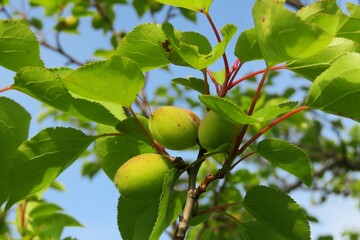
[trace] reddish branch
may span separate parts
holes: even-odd
[[[231,83],[231,85],[229,86],[229,90],[230,89],[243,81],[260,74],[262,74],[268,69],[264,69],[262,70],[256,71],[249,74]],[[286,66],[284,65],[282,65],[280,66],[273,67],[269,70],[272,71],[283,69],[286,69]]]
[[[211,26],[216,37],[218,42],[221,42],[221,38],[219,32],[218,32],[216,27],[210,15],[206,12],[202,10],[201,13],[205,14],[205,15]],[[226,54],[225,52],[222,57],[223,57],[223,60],[225,68],[225,79],[228,79],[230,75],[229,68],[229,66]]]

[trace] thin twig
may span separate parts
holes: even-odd
[[[205,15],[211,26],[216,37],[218,42],[221,42],[221,38],[219,32],[218,32],[216,27],[211,17],[208,12],[202,11],[200,12],[204,14],[206,14]],[[225,52],[222,57],[223,59],[225,70],[225,76],[226,82],[230,75],[229,65],[228,62],[227,57]]]
[[[265,69],[257,71],[256,71],[249,74],[231,83],[229,87],[230,89],[243,81],[260,74],[264,73],[267,70]],[[280,65],[282,66],[277,66],[270,69],[270,71],[273,71],[282,69],[286,69],[286,66],[284,65]]]
[[[265,127],[256,134],[249,140],[238,150],[238,154],[240,154],[242,153],[255,141],[266,132],[279,123],[288,118],[294,115],[299,112],[306,110],[310,109],[309,108],[308,106],[301,106],[283,115],[272,122],[267,126]]]

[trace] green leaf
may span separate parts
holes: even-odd
[[[310,106],[310,107],[334,114],[350,118],[359,121],[360,119],[360,105],[358,104],[360,101],[360,81],[359,77],[360,73],[360,53],[349,53],[339,58],[325,71],[318,77],[315,80],[310,88],[308,96],[306,100],[306,105]]]
[[[310,227],[308,222],[307,222],[305,213],[301,208],[291,197],[280,191],[264,186],[257,186],[248,191],[245,197],[243,204],[246,210],[260,222],[269,227],[270,227],[284,238],[294,240],[310,240]]]
[[[359,29],[360,23],[360,8],[359,6],[355,4],[347,3],[347,8],[350,14],[350,18],[348,20],[342,27],[339,31],[337,35],[337,36],[347,38],[352,40],[359,44],[360,44],[360,33]]]
[[[252,116],[253,117],[263,122],[270,120],[278,116],[286,113],[290,111],[296,107],[298,103],[293,101],[289,101],[291,102],[286,102],[275,105],[268,104],[264,107],[256,111],[255,112]]]
[[[141,123],[142,125],[141,127],[137,120],[133,117],[129,117],[125,119],[116,125],[116,130],[127,135],[127,136],[131,136],[135,138],[135,139],[142,140],[150,145],[151,145],[151,143],[147,134],[145,133],[144,128],[145,128],[150,135],[150,131],[148,127],[148,120],[145,116],[138,115],[137,118]]]
[[[81,175],[84,176],[89,177],[91,180],[101,169],[101,165],[97,162],[93,162],[87,161],[89,162],[85,162],[82,164],[82,168]]]
[[[23,143],[13,155],[9,171],[10,175],[10,197],[7,204],[7,209],[13,204],[20,200],[33,195],[40,191],[44,190],[51,185],[58,175],[74,162],[86,149],[94,139],[94,137],[90,137],[78,130],[60,127],[58,128],[50,128],[43,130],[29,140]]]
[[[254,220],[256,221],[250,221],[245,223],[241,223],[240,225],[242,237],[241,239],[248,240],[285,240],[289,239],[282,236],[271,228],[271,227],[267,226],[261,222]]]
[[[257,0],[253,9],[253,14],[257,38],[264,57],[269,68],[279,63],[299,58],[306,58],[315,54],[330,43],[333,37],[322,28],[315,24],[307,23],[301,19],[292,12],[284,7],[282,3],[277,3],[271,0]]]
[[[215,71],[217,72],[211,71],[211,72],[216,81],[216,84],[217,82],[220,86],[221,85],[225,83],[225,77],[226,71],[225,73],[225,68],[219,71]]]
[[[317,16],[321,14],[338,15],[344,16],[342,15],[344,15],[341,10],[337,4],[336,0],[328,0],[324,1],[319,1],[313,2],[310,4],[298,10],[296,14],[303,20],[308,20],[316,17]]]
[[[163,26],[163,30],[168,39],[170,43],[171,49],[167,51],[170,53],[170,59],[172,51],[174,51],[187,63],[191,66],[197,69],[201,70],[212,64],[221,57],[224,53],[227,45],[230,41],[236,32],[237,28],[235,25],[229,24],[224,26],[221,30],[223,36],[223,40],[215,46],[212,51],[209,41],[205,37],[198,33],[192,32],[184,32],[182,33],[174,28],[171,24],[165,23]]]
[[[242,63],[243,63],[254,60],[263,59],[263,57],[258,40],[257,39],[255,27],[250,29],[246,30],[241,33],[236,43],[234,55],[239,58]]]
[[[36,206],[30,211],[29,216],[29,217],[33,219],[37,218],[44,217],[48,216],[56,212],[63,210],[62,208],[57,205],[52,203],[42,202]]]
[[[61,11],[65,6],[65,2],[67,2],[68,1],[60,0],[54,0],[50,1],[46,0],[30,0],[30,3],[34,5],[38,5],[44,7],[46,15],[48,15],[49,16]]]
[[[32,31],[26,25],[19,21],[13,20],[0,20],[0,65],[10,70],[17,71],[21,68],[25,66],[42,66],[44,65],[40,57],[40,50],[39,43],[36,37]]]
[[[78,99],[71,96],[67,89],[64,87],[60,77],[58,74],[62,75],[69,71],[65,69],[48,70],[43,68],[33,67],[25,67],[18,72],[14,78],[15,82],[12,88],[20,91],[56,109],[64,112],[70,115],[84,119],[108,125],[114,126],[120,121],[102,105],[82,99]],[[117,114],[119,118],[121,118],[121,114]]]
[[[315,24],[333,35],[336,35],[338,31],[349,18],[345,15],[337,4],[335,0],[328,0],[326,1],[317,1],[310,4],[300,9],[296,14],[299,17],[304,21],[311,24]]]
[[[165,177],[161,196],[157,216],[157,218],[149,239],[152,240],[158,240],[171,223],[176,220],[176,219],[181,213],[184,200],[181,196],[181,192],[174,192],[174,188],[176,181],[179,177],[179,169],[174,168],[169,171]]]
[[[310,186],[312,182],[312,173],[311,164],[306,154],[303,150],[296,146],[284,140],[280,139],[265,139],[258,143],[256,152],[273,164],[292,174],[297,177],[301,180],[308,186]]]
[[[82,227],[82,226],[77,220],[70,216],[66,214],[62,213],[53,213],[50,215],[48,215],[44,217],[38,218],[32,220],[31,223],[32,226],[35,231],[36,235],[40,237],[40,239],[60,239],[61,236],[63,231],[66,226],[77,227]]]
[[[108,137],[98,138],[95,143],[95,150],[99,160],[102,168],[112,182],[117,170],[123,164],[128,160],[133,157],[143,153],[155,153],[155,150],[148,144],[141,139],[137,139],[130,136],[121,136],[117,137]],[[102,129],[101,132],[112,132]]]
[[[230,100],[214,96],[206,95],[202,95],[200,96],[199,97],[200,101],[206,106],[215,112],[221,115],[223,118],[236,124],[255,124],[260,122],[257,119],[247,115],[241,108],[231,101]]]
[[[144,77],[137,64],[131,59],[118,56],[114,56],[106,61],[101,61],[88,64],[74,71],[65,77],[63,82],[66,88],[70,90],[75,95],[86,99],[96,101],[100,103],[107,102],[118,104],[129,108],[135,100],[138,93],[142,88],[144,84]]]
[[[29,128],[31,117],[29,113],[21,106],[17,103],[10,99],[4,97],[0,97],[0,164],[0,206],[6,201],[9,196],[9,165],[11,162],[11,157],[16,150],[20,144],[26,140],[28,136]]]
[[[191,10],[200,12],[201,11],[208,12],[212,3],[212,0],[199,0],[195,1],[191,0],[156,0],[156,1],[161,3],[178,7],[185,8]]]
[[[152,231],[155,222],[157,218],[157,214],[159,205],[159,199],[155,199],[145,202],[137,202],[128,200],[120,196],[118,204],[118,215],[117,219],[120,232],[123,240],[141,240],[148,239]]]
[[[172,82],[176,83],[194,90],[203,94],[205,93],[205,84],[203,80],[194,77],[190,77],[188,78],[176,78],[172,80]]]
[[[335,38],[332,42],[318,53],[308,58],[295,60],[287,63],[287,68],[292,71],[312,81],[327,69],[328,69],[335,60],[347,53],[352,52],[359,51],[359,45],[352,41],[348,39],[344,38]]]
[[[162,30],[161,25],[148,23],[147,23],[136,26],[132,31],[128,33],[125,37],[119,44],[116,51],[120,56],[127,57],[132,59],[138,64],[140,68],[143,72],[158,68],[164,67],[170,63],[165,53],[165,51],[162,45],[167,39],[165,35]]]

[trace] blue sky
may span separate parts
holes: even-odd
[[[66,185],[66,193],[61,193],[51,190],[45,193],[44,197],[49,201],[59,204],[69,214],[73,216],[86,226],[86,228],[69,228],[62,237],[70,235],[81,240],[93,240],[102,239],[111,240],[120,239],[116,223],[116,207],[119,194],[107,177],[102,172],[91,181],[80,177],[81,167],[81,160],[71,166],[57,179]],[[357,202],[340,197],[331,197],[325,205],[315,207],[310,204],[310,199],[317,196],[299,191],[292,193],[293,198],[310,212],[319,217],[320,223],[312,225],[312,233],[314,237],[321,233],[339,233],[344,230],[354,227],[360,228],[360,210],[355,206]],[[217,27],[220,28],[229,22],[238,26],[238,31],[228,49],[233,49],[236,39],[240,32],[253,26],[251,11],[254,1],[242,0],[215,0],[210,12]],[[70,54],[83,61],[87,60],[97,47],[109,48],[109,43],[100,30],[94,33],[91,28],[90,19],[83,19],[80,24],[80,36],[62,34],[63,46]],[[36,117],[41,111],[41,104],[23,94],[13,91],[1,94],[15,100],[29,110],[33,116],[30,135],[32,136],[45,127],[52,126],[51,122],[38,124]],[[122,6],[116,9],[119,17],[115,24],[116,29],[129,31],[139,23],[152,21],[148,14],[141,19],[137,19],[135,12],[132,8]],[[150,74],[151,88],[147,91],[151,95],[157,86],[167,84],[175,76],[186,77],[190,75],[199,75],[197,72],[182,68],[173,68],[170,74],[163,71],[156,71]],[[215,37],[209,25],[204,16],[198,14],[198,23],[195,25],[181,18],[175,18],[172,22],[177,29],[187,31],[199,31],[215,44]],[[64,65],[64,58],[46,49],[41,49],[41,55],[47,67],[59,67]],[[0,88],[10,85],[12,81],[13,73],[0,67]],[[262,62],[256,62],[244,67],[243,72],[262,69],[266,65]],[[281,88],[290,83],[286,81],[291,77],[288,72],[284,72],[278,81]],[[230,64],[236,59],[230,51],[228,55]],[[211,70],[220,70],[220,65],[216,64]],[[345,7],[345,1],[338,1],[341,7]],[[30,12],[35,15],[40,14],[38,10]],[[50,29],[47,36],[52,34]],[[357,0],[351,1],[357,4]],[[336,239],[341,239],[339,235]]]

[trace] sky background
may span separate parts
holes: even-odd
[[[117,215],[116,207],[119,195],[116,189],[106,175],[100,172],[93,180],[80,177],[81,167],[81,161],[77,161],[71,166],[57,179],[67,187],[65,192],[47,191],[44,196],[48,201],[56,203],[64,208],[65,212],[74,217],[83,224],[86,228],[67,228],[62,237],[69,236],[76,237],[80,240],[95,240],[100,239],[113,240],[120,239],[116,221]],[[356,228],[360,229],[360,209],[355,205],[359,202],[341,197],[330,197],[326,204],[314,207],[310,200],[319,196],[299,191],[295,191],[290,194],[296,201],[308,211],[319,218],[320,223],[312,224],[312,239],[316,239],[317,235],[330,233],[335,234],[336,239],[343,239],[339,236],[342,231]],[[244,0],[214,0],[210,13],[217,27],[220,28],[228,23],[234,24],[239,28],[228,49],[232,50],[228,52],[229,62],[231,66],[235,59],[232,53],[237,38],[242,31],[253,26],[251,11],[254,1]],[[88,60],[96,48],[111,48],[107,37],[100,31],[93,31],[90,19],[85,18],[80,21],[80,35],[62,34],[61,38],[65,51],[82,61]],[[52,122],[46,121],[40,124],[37,121],[37,115],[42,112],[40,103],[21,93],[14,91],[8,91],[0,95],[14,99],[29,111],[33,115],[30,131],[30,138],[43,128],[53,126]],[[158,85],[168,85],[173,77],[186,77],[191,75],[200,76],[199,73],[186,68],[174,67],[170,73],[163,71],[155,71],[150,73],[150,86],[148,91],[149,99]],[[115,26],[118,31],[124,30],[129,31],[140,23],[152,21],[148,13],[139,20],[136,15],[135,10],[127,6],[116,7],[117,16]],[[171,23],[178,29],[184,31],[198,31],[207,37],[214,44],[216,40],[210,26],[203,15],[198,14],[198,20],[196,25],[180,17],[172,19]],[[42,48],[41,55],[47,67],[59,67],[64,65],[65,59],[58,54]],[[291,76],[290,72],[282,71],[280,77],[276,80],[277,86],[280,90],[288,85],[299,84]],[[0,67],[0,89],[13,83],[13,73]],[[261,60],[245,65],[239,76],[243,75],[252,70],[264,69],[265,65]],[[31,9],[30,16],[42,15],[41,9]],[[21,1],[12,1],[15,7],[22,11],[24,4],[16,5]],[[48,27],[46,36],[52,41],[53,31]],[[215,71],[221,69],[221,65],[216,64],[210,69]],[[338,1],[339,5],[344,9],[345,1]],[[46,19],[48,26],[52,24],[54,20]],[[353,125],[352,121],[346,122]],[[164,18],[160,17],[159,22]]]

